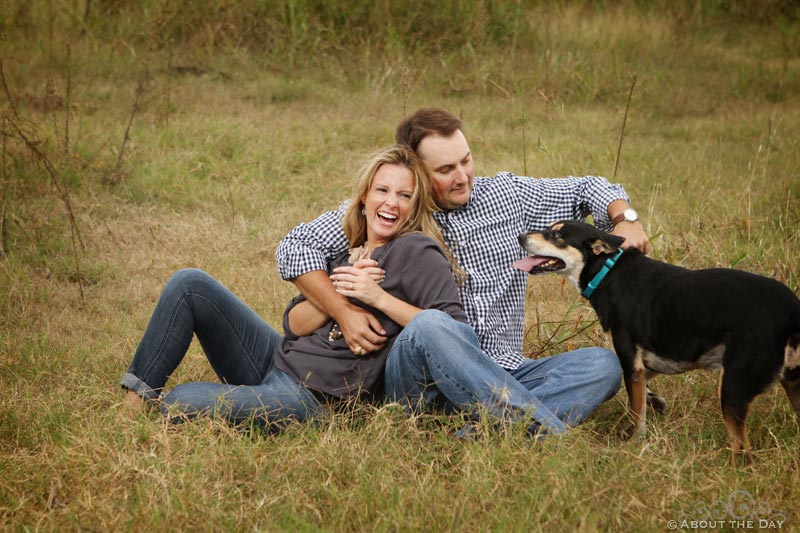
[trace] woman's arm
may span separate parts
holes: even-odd
[[[399,325],[405,327],[421,309],[395,297],[383,290],[366,272],[351,266],[343,266],[335,269],[331,279],[338,293],[350,298],[355,298],[367,305],[382,312]]]
[[[402,289],[398,297],[388,293],[376,284],[367,280],[364,276],[345,267],[336,268],[331,278],[338,293],[357,298],[368,305],[381,311],[398,324],[404,327],[423,309],[436,309],[447,313],[457,320],[466,322],[450,264],[441,249],[432,239],[421,234],[411,234],[398,238],[403,240],[392,251],[392,256],[384,266],[389,271],[400,278]]]

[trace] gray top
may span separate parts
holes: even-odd
[[[383,374],[386,358],[393,340],[403,328],[382,313],[356,300],[351,300],[354,304],[371,311],[380,322],[389,339],[381,350],[364,356],[357,356],[351,352],[344,338],[330,340],[330,333],[335,323],[331,320],[308,336],[299,337],[291,332],[288,322],[288,312],[305,298],[301,295],[293,299],[285,311],[283,322],[285,337],[274,356],[275,367],[290,373],[300,384],[342,399],[353,396],[379,397],[383,391]],[[396,238],[373,252],[372,257],[387,274],[381,286],[386,292],[410,304],[423,309],[436,309],[447,313],[458,321],[466,322],[450,265],[438,244],[430,238],[419,233],[410,233]],[[348,264],[348,253],[342,253],[327,266],[330,273],[336,267]]]

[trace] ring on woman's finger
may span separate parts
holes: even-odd
[[[365,351],[363,347],[359,345],[352,350],[354,354],[359,356],[365,354]]]

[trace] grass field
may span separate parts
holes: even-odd
[[[430,416],[408,419],[390,407],[353,410],[317,427],[297,427],[277,436],[255,436],[207,421],[171,428],[156,415],[132,417],[122,408],[121,378],[165,281],[176,268],[199,267],[217,277],[274,325],[296,289],[279,278],[273,255],[276,244],[290,229],[344,200],[365,155],[392,141],[395,123],[420,106],[438,105],[462,115],[480,176],[506,170],[533,176],[604,175],[625,184],[653,242],[653,257],[689,267],[725,266],[761,273],[800,289],[800,16],[791,2],[466,2],[355,2],[337,7],[314,1],[185,2],[30,2],[0,1],[3,124],[0,227],[0,530],[240,530],[665,531],[674,519],[680,529],[754,529],[769,525],[800,529],[800,425],[781,389],[757,398],[749,418],[753,460],[732,468],[716,395],[717,375],[705,371],[659,379],[654,385],[671,402],[665,416],[650,416],[647,440],[628,442],[624,391],[567,436],[533,444],[514,426],[465,444],[450,437],[459,420]],[[586,302],[554,276],[530,280],[525,350],[542,355],[607,342]],[[170,384],[214,377],[195,345]],[[617,153],[629,94],[635,79],[620,157]]]

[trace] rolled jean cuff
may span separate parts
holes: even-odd
[[[160,395],[159,391],[154,390],[132,373],[125,373],[120,383],[123,388],[133,391],[146,400],[154,401],[158,399]]]

